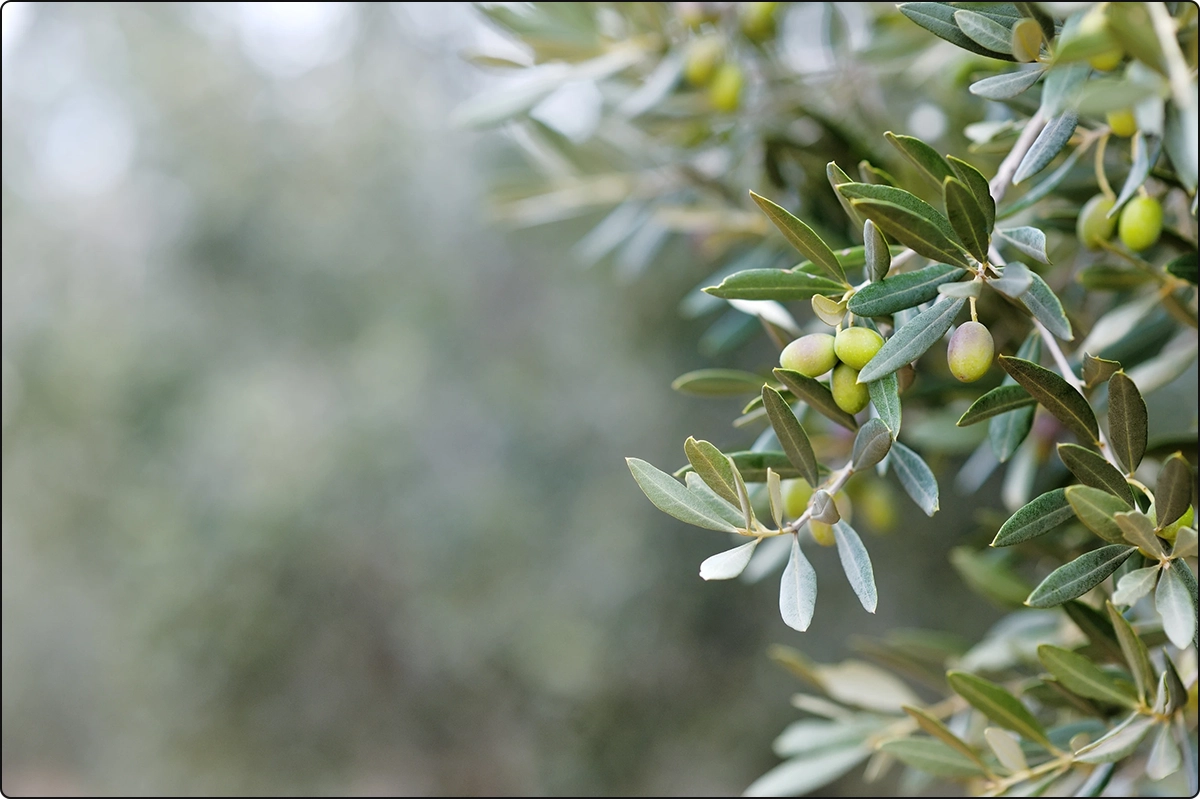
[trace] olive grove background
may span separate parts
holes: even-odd
[[[669,378],[695,367],[773,360],[765,340],[720,359],[696,351],[706,323],[677,314],[679,299],[708,273],[686,247],[669,248],[644,277],[575,268],[571,247],[601,216],[513,231],[491,223],[489,189],[530,169],[504,135],[467,132],[452,123],[452,111],[499,80],[463,61],[461,52],[498,42],[469,5],[346,4],[192,5],[6,3],[3,12],[3,790],[7,795],[285,792],[371,794],[737,793],[775,762],[769,743],[790,719],[794,681],[766,658],[767,646],[781,641],[825,662],[849,656],[856,636],[904,626],[933,628],[976,639],[1000,613],[964,587],[945,560],[990,501],[946,494],[934,523],[903,501],[892,534],[875,538],[881,612],[866,618],[845,583],[828,580],[812,631],[798,635],[778,619],[774,583],[703,585],[694,568],[717,544],[656,512],[630,479],[623,456],[673,464],[687,434],[732,441],[731,402],[679,397]],[[821,37],[798,28],[796,45],[821,56]],[[952,70],[924,69],[914,84],[954,80]],[[861,793],[857,775],[833,789]]]

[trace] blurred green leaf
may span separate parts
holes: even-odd
[[[732,396],[759,392],[766,380],[762,377],[753,373],[729,369],[714,368],[692,371],[678,377],[670,385],[676,391],[697,396],[716,397]]]
[[[847,285],[844,271],[831,249],[812,229],[785,209],[771,201],[751,191],[751,197],[791,244],[815,264],[819,265],[828,276],[839,283]]]
[[[1042,726],[1019,700],[1002,687],[978,676],[963,671],[952,671],[947,673],[947,680],[951,688],[969,703],[995,723],[1047,748],[1053,748]]]
[[[926,143],[915,137],[904,135],[897,135],[887,130],[883,136],[911,163],[917,168],[919,172],[935,186],[941,187],[945,178],[955,175],[947,161],[939,153]]]
[[[1140,3],[1117,3],[1106,7],[1108,23],[1107,30],[1124,50],[1138,60],[1161,73],[1166,74],[1166,67],[1160,43],[1146,8]]]
[[[1057,168],[1044,179],[1014,202],[1002,209],[997,209],[997,219],[1010,217],[1028,208],[1048,195],[1058,187],[1072,170],[1085,151],[1082,147],[1076,147]]]
[[[1014,513],[1001,527],[991,545],[995,547],[1009,546],[1029,540],[1050,531],[1072,517],[1073,511],[1066,498],[1064,489],[1055,489],[1041,495]]]
[[[925,710],[917,707],[906,706],[902,709],[917,722],[921,729],[933,736],[971,761],[982,771],[986,771],[986,767],[974,749],[951,731],[942,721]],[[904,739],[908,740],[921,740],[919,739]]]
[[[858,316],[875,317],[889,315],[934,299],[938,296],[938,285],[959,280],[967,272],[960,268],[944,264],[933,264],[922,269],[896,275],[866,286],[849,299],[848,309]]]
[[[984,738],[999,762],[1004,768],[1013,773],[1024,771],[1028,769],[1028,764],[1024,755],[1018,738],[1012,733],[1004,729],[993,727],[989,727],[984,730]]]
[[[1197,252],[1193,251],[1179,256],[1168,263],[1164,268],[1169,274],[1197,285],[1197,267],[1198,259]]]
[[[859,373],[858,382],[867,383],[892,373],[918,358],[943,337],[966,302],[965,299],[948,299],[936,303],[898,329]]]
[[[860,744],[872,733],[880,728],[881,722],[876,718],[853,716],[847,719],[835,721],[807,719],[790,723],[772,744],[773,751],[781,758],[795,757],[833,748],[841,749],[847,746]]]
[[[1085,485],[1105,490],[1125,501],[1131,508],[1134,504],[1134,496],[1124,476],[1104,458],[1093,451],[1075,444],[1061,443],[1056,446],[1059,457],[1076,478]]]
[[[1099,668],[1087,658],[1071,651],[1047,644],[1038,647],[1038,657],[1047,670],[1064,686],[1080,696],[1132,708],[1137,706],[1138,701],[1131,684],[1117,679]]]
[[[957,422],[957,426],[968,426],[1016,409],[1034,406],[1038,402],[1026,390],[1018,385],[1008,385],[995,388],[981,396],[972,404]]]
[[[878,748],[909,766],[941,777],[964,779],[980,776],[984,773],[977,763],[938,740],[918,738],[895,738],[881,742]]]
[[[1043,118],[1052,119],[1062,112],[1070,109],[1072,113],[1078,113],[1078,101],[1090,71],[1088,64],[1057,65],[1049,71],[1043,85],[1041,107]]]
[[[776,367],[774,374],[796,397],[808,403],[810,407],[835,422],[851,430],[858,430],[858,425],[853,416],[847,413],[837,406],[829,389],[821,383],[798,372]]]
[[[995,290],[1013,299],[1021,299],[1029,290],[1033,281],[1033,274],[1024,264],[1017,262],[1011,262],[1003,268],[1001,277],[989,280],[988,285]]]
[[[1106,264],[1089,264],[1076,273],[1075,278],[1078,283],[1086,288],[1094,290],[1117,291],[1124,291],[1135,288],[1153,279],[1151,275],[1141,270],[1133,269]]]
[[[1124,656],[1111,622],[1105,614],[1079,601],[1073,600],[1061,606],[1071,620],[1088,639],[1093,650],[1100,653],[1113,662],[1123,662]]]
[[[705,504],[670,475],[639,459],[627,458],[627,463],[635,480],[652,503],[662,511],[684,522],[709,529],[727,532],[736,532],[738,528],[716,514]]]
[[[902,409],[899,394],[899,385],[895,372],[867,384],[872,403],[882,421],[886,424],[890,431],[893,439],[897,437],[900,430]]]
[[[810,486],[817,486],[820,482],[815,455],[808,437],[787,401],[774,389],[765,385],[762,390],[763,404],[771,424],[781,445],[789,460],[796,468]]]
[[[890,464],[905,491],[927,516],[933,516],[939,508],[939,491],[936,479],[932,471],[918,454],[898,441],[894,441],[890,453]]]
[[[1147,777],[1151,780],[1156,781],[1164,779],[1179,770],[1183,762],[1181,751],[1172,734],[1172,730],[1170,724],[1161,724],[1157,732],[1146,762],[1145,771]]]
[[[980,55],[1005,60],[1015,60],[1006,50],[996,51],[983,47],[966,35],[958,26],[955,20],[955,8],[947,3],[929,2],[911,2],[898,4],[897,8],[912,21],[937,36],[961,48]]]
[[[1000,101],[1015,98],[1031,88],[1046,72],[1044,68],[1038,68],[1005,73],[982,79],[971,84],[968,88],[971,93],[987,99]]]
[[[751,797],[796,796],[809,793],[839,778],[869,756],[870,751],[866,746],[856,745],[848,747],[826,749],[806,757],[789,760],[775,767],[754,781],[744,792],[742,796]]]
[[[1025,603],[1032,607],[1052,607],[1085,594],[1109,576],[1136,551],[1135,547],[1120,545],[1109,545],[1084,554],[1058,568],[1045,578],[1029,596]]]
[[[1142,716],[1136,711],[1106,735],[1081,749],[1075,755],[1075,761],[1083,763],[1114,763],[1123,760],[1131,754],[1156,722],[1153,718]]]
[[[1089,443],[1097,443],[1099,430],[1094,413],[1084,397],[1061,377],[1055,373],[1036,364],[1019,358],[1001,355],[998,359],[1001,366],[1044,407],[1067,427]]]
[[[1009,607],[1021,607],[1029,593],[1031,587],[1009,567],[1004,560],[992,556],[1000,553],[979,553],[968,547],[960,546],[950,550],[950,562],[961,577],[973,591],[1001,605]]]
[[[1131,146],[1134,157],[1133,163],[1115,203],[1106,216],[1110,218],[1115,216],[1127,202],[1145,182],[1152,168],[1157,161],[1161,150],[1161,140],[1154,136],[1148,141],[1142,132],[1138,131],[1133,138]]]

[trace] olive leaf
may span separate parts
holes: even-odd
[[[939,488],[933,472],[918,454],[898,441],[893,441],[889,459],[892,470],[909,496],[927,516],[933,516],[939,508]]]
[[[733,396],[749,393],[757,393],[766,381],[763,377],[753,373],[738,370],[714,368],[697,370],[681,375],[671,383],[672,389],[687,394],[712,397]]]
[[[854,441],[851,458],[851,462],[855,471],[862,471],[876,465],[888,454],[893,442],[892,434],[887,424],[878,418],[871,418],[859,430]]]
[[[1074,111],[1066,111],[1051,119],[1037,137],[1020,163],[1013,178],[1013,183],[1018,184],[1044,169],[1066,145],[1077,127],[1078,117]]]
[[[902,409],[899,393],[899,383],[895,373],[891,373],[877,380],[867,383],[871,401],[881,420],[886,424],[890,431],[893,439],[898,436],[900,430]]]
[[[960,427],[968,426],[1013,410],[1035,406],[1038,401],[1019,385],[1002,385],[982,395],[970,406],[956,424]]]
[[[1109,576],[1137,550],[1136,546],[1110,545],[1084,554],[1053,571],[1034,590],[1026,601],[1027,605],[1040,608],[1051,607],[1080,596],[1093,588]]]
[[[1052,530],[1073,516],[1074,512],[1066,498],[1066,491],[1062,489],[1055,489],[1039,496],[1013,514],[1001,527],[991,545],[995,547],[1009,546],[1029,540]]]
[[[932,300],[938,296],[938,286],[959,280],[967,272],[963,269],[943,264],[934,264],[918,270],[900,274],[869,284],[850,298],[847,308],[857,316],[874,317],[890,315]]]
[[[996,215],[996,205],[991,193],[988,181],[979,170],[967,162],[952,156],[947,156],[947,161],[957,178],[970,189],[983,212],[987,222],[987,230],[991,231],[994,227]]]
[[[969,92],[978,96],[993,100],[1005,100],[1015,98],[1029,89],[1046,74],[1046,69],[1040,68],[1000,74],[979,80],[971,84],[968,88]]]
[[[1018,358],[1001,355],[998,359],[1001,366],[1042,405],[1071,430],[1089,443],[1098,443],[1099,428],[1093,411],[1085,398],[1059,375],[1034,363]]]
[[[847,413],[837,406],[829,389],[816,380],[794,371],[776,367],[774,374],[796,397],[808,403],[810,407],[835,422],[851,430],[857,430],[858,426],[853,416]]]
[[[977,43],[960,29],[956,21],[955,8],[948,3],[934,2],[910,2],[898,4],[897,9],[912,21],[939,37],[961,48],[976,54],[999,59],[1013,61],[1014,57],[1007,50],[995,51],[987,48]]]
[[[1044,232],[1037,228],[1028,226],[1020,227],[1007,229],[997,228],[995,232],[1010,245],[1024,255],[1028,256],[1041,263],[1050,264],[1046,251],[1046,237]]]
[[[741,574],[750,560],[757,546],[762,539],[757,538],[735,548],[713,555],[702,562],[699,572],[701,578],[707,581],[716,580],[726,580],[735,578]]]
[[[788,626],[802,632],[810,625],[815,605],[816,591],[816,574],[810,563],[804,556],[799,544],[798,536],[793,535],[790,556],[782,576],[780,594],[780,609],[783,620]]]
[[[865,261],[868,280],[875,282],[885,280],[891,265],[891,254],[883,235],[872,221],[867,219],[863,226]]]
[[[1191,644],[1196,633],[1197,611],[1193,592],[1195,587],[1194,578],[1190,589],[1183,572],[1189,568],[1183,560],[1171,560],[1163,566],[1162,573],[1155,591],[1155,606],[1162,620],[1164,631],[1173,645],[1184,650]]]
[[[1065,341],[1073,340],[1072,328],[1059,299],[1042,277],[1035,272],[1030,272],[1031,286],[1019,299],[1033,315],[1039,321],[1057,337]]]
[[[1085,352],[1082,367],[1082,376],[1085,387],[1090,389],[1099,384],[1108,381],[1121,367],[1120,362],[1095,357]]]
[[[926,143],[917,138],[904,135],[897,135],[887,130],[883,136],[911,163],[917,168],[919,172],[935,186],[940,187],[945,179],[954,175],[949,163],[939,153]]]
[[[765,385],[762,390],[763,404],[781,446],[789,459],[810,486],[817,486],[820,481],[816,459],[809,438],[787,402],[778,391]]]
[[[1109,492],[1095,487],[1075,485],[1065,489],[1065,497],[1079,520],[1101,538],[1112,543],[1124,543],[1125,539],[1114,517],[1118,513],[1130,510],[1131,506],[1121,499]]]
[[[966,185],[955,177],[947,176],[943,184],[944,202],[949,222],[959,239],[974,258],[981,263],[987,261],[990,241],[990,230],[987,219],[974,194]]]
[[[896,331],[859,373],[858,383],[869,383],[895,371],[918,358],[944,336],[965,303],[966,299],[947,299],[938,302],[919,314]]]
[[[717,495],[734,504],[739,502],[733,470],[724,454],[709,442],[689,437],[685,442],[684,448],[689,462],[697,474]]]
[[[1130,506],[1134,505],[1135,500],[1132,492],[1123,475],[1100,455],[1089,449],[1071,443],[1059,443],[1057,447],[1058,454],[1065,466],[1085,485],[1105,490],[1122,499]]]
[[[838,521],[832,525],[841,564],[852,588],[865,610],[871,613],[875,612],[878,600],[872,565],[866,549],[856,531],[843,521]]]
[[[1113,629],[1122,652],[1134,678],[1140,700],[1144,702],[1152,699],[1156,684],[1156,673],[1150,661],[1147,647],[1118,609],[1110,601],[1105,603],[1107,612],[1113,625]]]
[[[627,458],[627,463],[635,480],[650,501],[660,510],[682,521],[703,528],[727,532],[737,532],[738,528],[714,512],[700,499],[670,475],[658,469],[647,462],[636,458]]]
[[[1077,695],[1111,704],[1123,705],[1132,708],[1137,706],[1138,702],[1133,686],[1127,682],[1115,678],[1095,665],[1090,659],[1071,651],[1047,644],[1038,646],[1038,658],[1059,683]]]
[[[1180,453],[1175,453],[1164,461],[1156,483],[1155,497],[1156,503],[1157,528],[1161,529],[1179,519],[1184,514],[1191,503],[1194,478],[1190,466]]]
[[[980,764],[966,757],[958,751],[937,740],[918,738],[894,738],[880,742],[878,749],[909,766],[934,775],[954,779],[963,779],[980,776],[984,773]]]
[[[1011,30],[986,16],[969,10],[959,10],[954,12],[954,20],[965,35],[986,49],[994,52],[1012,55]]]
[[[846,284],[845,272],[830,247],[808,226],[779,205],[751,191],[750,196],[783,234],[788,241],[815,264],[819,265],[828,276],[842,284]]]
[[[802,271],[774,269],[753,269],[737,272],[724,278],[719,285],[702,289],[709,295],[724,299],[792,301],[809,299],[815,296],[830,295],[839,296],[846,289],[843,285],[827,278]]]
[[[947,674],[947,682],[956,693],[994,722],[1005,728],[1016,732],[1027,739],[1047,747],[1052,747],[1043,727],[1021,702],[1001,686],[970,673],[950,670]]]
[[[1139,465],[1146,450],[1148,430],[1148,415],[1145,402],[1135,383],[1123,371],[1118,371],[1108,380],[1109,396],[1108,418],[1109,426],[1109,439],[1115,454],[1130,475]]]

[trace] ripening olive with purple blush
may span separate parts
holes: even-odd
[[[989,330],[981,323],[972,321],[961,325],[955,332],[950,341],[947,354],[948,365],[953,375],[961,382],[973,382],[984,376],[990,368],[994,354],[994,342]]]

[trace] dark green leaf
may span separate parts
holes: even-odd
[[[710,442],[689,437],[685,442],[684,449],[690,464],[701,479],[719,496],[735,505],[739,503],[733,470],[724,454]],[[771,390],[764,386],[764,391]]]
[[[954,15],[954,19],[960,30],[971,39],[986,49],[994,52],[1012,55],[1010,28],[1004,26],[981,14],[968,10],[957,10]]]
[[[895,187],[897,182],[893,176],[886,171],[871,164],[868,160],[865,159],[859,162],[858,167],[861,182],[865,184]]]
[[[1096,586],[1110,575],[1137,550],[1134,546],[1110,545],[1084,554],[1053,571],[1030,595],[1025,603],[1032,607],[1052,607],[1082,595]]]
[[[1112,763],[1120,761],[1131,755],[1148,732],[1158,722],[1152,717],[1141,716],[1138,712],[1134,712],[1123,722],[1106,735],[1081,749],[1075,754],[1075,760],[1084,763]]]
[[[965,298],[937,302],[898,329],[860,372],[858,382],[867,383],[892,373],[918,358],[943,337],[966,302]]]
[[[1034,363],[1018,358],[1001,355],[998,359],[1001,367],[1068,428],[1089,443],[1097,444],[1099,431],[1094,413],[1084,397],[1059,375]]]
[[[1094,651],[1111,661],[1118,662],[1123,661],[1123,655],[1110,619],[1104,614],[1081,602],[1073,600],[1061,606],[1073,622],[1088,639]]]
[[[816,575],[809,561],[805,558],[799,545],[798,536],[792,535],[791,554],[782,576],[780,594],[780,609],[783,620],[790,627],[802,632],[806,630],[811,622],[816,599]]]
[[[893,442],[892,434],[887,424],[877,418],[872,418],[862,425],[856,436],[852,450],[851,461],[855,471],[863,471],[880,462],[888,453]]]
[[[914,768],[942,777],[963,779],[980,776],[983,772],[979,765],[940,741],[931,739],[917,738],[895,738],[881,742],[879,750]]]
[[[798,372],[778,368],[774,370],[775,376],[798,398],[808,403],[812,408],[833,421],[851,430],[857,430],[858,426],[853,416],[840,409],[834,400],[830,390],[821,383]]]
[[[815,264],[819,265],[830,278],[844,284],[846,280],[843,269],[829,246],[808,226],[779,205],[751,191],[750,196],[784,235],[787,240]]]
[[[871,613],[875,612],[877,605],[877,592],[871,563],[866,549],[856,531],[843,521],[839,521],[833,524],[833,530],[841,564],[853,590],[864,608]]]
[[[1075,514],[1090,530],[1103,539],[1112,543],[1124,543],[1124,537],[1119,526],[1114,519],[1115,514],[1130,510],[1131,506],[1111,493],[1097,488],[1086,486],[1071,486],[1066,489],[1065,495]]]
[[[1106,215],[1110,218],[1117,214],[1125,203],[1131,198],[1144,183],[1149,174],[1151,169],[1158,159],[1161,148],[1161,140],[1157,137],[1151,137],[1149,143],[1142,132],[1138,130],[1130,147],[1135,155],[1134,161],[1113,207]]]
[[[969,253],[982,263],[987,261],[990,238],[990,230],[984,213],[971,190],[955,177],[946,177],[943,186],[944,200],[949,221],[958,238],[964,245]]]
[[[857,316],[875,317],[889,315],[934,299],[938,296],[938,285],[958,280],[966,273],[963,269],[943,264],[933,264],[922,269],[893,276],[867,286],[853,296],[848,303],[848,309]]]
[[[1072,517],[1073,511],[1066,499],[1064,489],[1055,489],[1041,495],[1014,513],[1001,527],[991,545],[995,547],[1009,546],[1029,540],[1050,531]]]
[[[1056,336],[1065,341],[1073,340],[1073,332],[1060,301],[1041,276],[1031,271],[1032,282],[1029,289],[1021,296],[1020,300],[1040,322]]]
[[[927,516],[933,516],[939,508],[939,488],[934,474],[917,453],[898,441],[893,441],[889,463],[905,491]]]
[[[1018,184],[1045,168],[1066,145],[1074,132],[1079,119],[1074,111],[1067,111],[1050,120],[1034,142],[1019,165],[1013,180],[1013,184]]]
[[[988,231],[994,227],[996,211],[995,202],[990,192],[990,187],[987,180],[978,169],[966,162],[952,156],[948,156],[947,161],[955,174],[972,192],[984,213],[987,220]]]
[[[1138,700],[1129,683],[1115,678],[1098,667],[1087,658],[1074,652],[1047,644],[1038,647],[1038,657],[1049,672],[1065,687],[1080,696],[1112,704],[1122,705],[1132,708],[1137,706]]]
[[[1157,478],[1155,494],[1157,528],[1161,529],[1177,520],[1184,514],[1191,503],[1194,478],[1190,466],[1180,453],[1175,453],[1165,460]]]
[[[951,263],[966,267],[970,264],[952,237],[947,235],[930,219],[898,204],[873,200],[851,200],[851,205],[866,217],[874,221],[884,233],[920,254],[933,260]]]
[[[902,409],[899,394],[899,388],[897,376],[893,373],[868,384],[871,401],[880,417],[890,430],[893,438],[899,435]]]
[[[1088,289],[1109,291],[1123,291],[1135,288],[1153,279],[1149,273],[1136,269],[1132,269],[1106,264],[1090,264],[1077,272],[1075,278],[1078,283]]]
[[[681,375],[672,382],[671,388],[686,394],[715,397],[730,396],[759,392],[766,380],[762,377],[753,373],[729,369],[701,369]]]
[[[1002,385],[986,393],[974,402],[957,422],[957,426],[961,427],[970,425],[1016,409],[1034,406],[1038,402],[1026,390],[1018,385]]]
[[[864,220],[860,213],[854,210],[846,197],[836,190],[840,184],[855,182],[835,163],[831,161],[827,165],[826,171],[828,180],[839,202],[847,216],[857,225],[862,224]]]
[[[1057,188],[1071,171],[1084,153],[1083,147],[1077,147],[1053,172],[1019,199],[1003,209],[997,209],[997,219],[1010,217],[1031,206],[1045,197]]]
[[[973,706],[998,725],[1015,732],[1027,739],[1047,747],[1052,747],[1043,727],[1023,705],[1020,701],[1001,686],[967,672],[951,671],[947,673],[947,680],[951,688]]]
[[[1060,459],[1083,485],[1105,490],[1123,500],[1132,508],[1135,501],[1133,494],[1123,475],[1105,459],[1093,451],[1077,445],[1068,443],[1059,443],[1057,449]]]
[[[817,486],[820,482],[817,466],[817,462],[808,437],[786,400],[774,389],[765,385],[762,391],[763,403],[772,426],[785,453],[810,486]]]
[[[1002,51],[993,51],[983,47],[964,34],[955,21],[955,8],[947,3],[929,2],[911,2],[899,4],[898,9],[913,22],[952,44],[976,54],[1009,61],[1015,60],[1010,53]]]
[[[1003,606],[1021,607],[1032,588],[1008,566],[1005,560],[1000,557],[1002,553],[994,551],[977,552],[970,547],[960,546],[950,550],[950,560],[951,564],[971,589],[977,593]]]
[[[1178,256],[1164,267],[1169,274],[1197,285],[1198,257],[1195,251]]]
[[[815,295],[825,295],[840,296],[845,290],[844,286],[826,278],[801,271],[774,269],[752,269],[735,273],[724,278],[720,285],[703,289],[707,294],[724,299],[791,301],[809,299]]]
[[[737,532],[737,527],[715,513],[702,501],[670,475],[656,468],[647,462],[634,458],[627,458],[627,463],[640,488],[656,507],[677,519],[704,528],[728,532]]]
[[[945,179],[954,175],[946,160],[933,148],[918,138],[904,135],[897,135],[888,130],[883,136],[934,185],[940,187]]]
[[[1121,364],[1116,361],[1098,358],[1085,352],[1082,369],[1082,376],[1085,387],[1090,389],[1095,386],[1108,381],[1112,375],[1121,369]]]
[[[1046,238],[1044,233],[1038,228],[1027,226],[1008,229],[997,229],[996,232],[1012,246],[1020,252],[1044,264],[1050,264],[1046,251]]]
[[[1118,371],[1108,380],[1109,396],[1108,416],[1110,441],[1114,453],[1130,475],[1138,468],[1146,449],[1148,432],[1148,416],[1145,402],[1133,381],[1122,371]],[[1132,505],[1132,494],[1129,499]]]
[[[1030,88],[1045,74],[1045,70],[1040,67],[1036,69],[1025,70],[997,75],[977,81],[968,87],[970,93],[992,100],[1007,100],[1018,96]]]
[[[1164,567],[1155,594],[1155,606],[1162,620],[1164,630],[1173,645],[1184,650],[1191,644],[1196,633],[1197,617],[1197,610],[1194,597],[1185,578],[1180,573],[1189,568],[1183,560],[1171,560]]]
[[[1003,413],[989,421],[989,439],[993,452],[1002,464],[1012,457],[1031,431],[1036,411],[1035,406]]]
[[[1138,690],[1139,699],[1145,702],[1153,700],[1157,682],[1156,673],[1150,661],[1147,647],[1118,609],[1110,602],[1106,602],[1106,608],[1121,650],[1133,676]]]
[[[876,282],[884,280],[890,268],[891,262],[891,254],[883,236],[873,222],[869,219],[864,222],[864,246],[866,265],[869,280]]]

